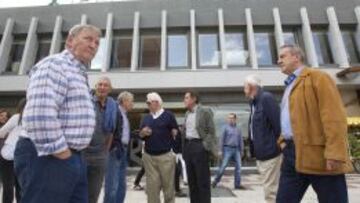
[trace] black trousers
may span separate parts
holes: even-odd
[[[312,186],[317,195],[319,203],[348,203],[348,196],[345,175],[311,175],[307,174],[299,173],[295,170],[295,146],[292,141],[288,141],[286,146],[283,151],[283,162],[281,168],[281,173],[276,203],[300,203],[309,185],[313,185]]]
[[[211,203],[211,189],[210,185],[211,180],[209,162],[209,156],[202,143],[201,140],[192,140],[185,143],[184,151],[183,155],[186,163],[186,167],[188,176],[188,182],[190,193],[190,199],[191,203]]]
[[[182,170],[182,166],[180,160],[179,160],[176,165],[175,170],[175,191],[178,192],[180,191],[180,178]]]
[[[145,170],[143,166],[141,169],[137,174],[136,178],[134,182],[134,185],[139,185],[143,176],[144,176],[145,172]]]
[[[14,162],[12,161],[6,160],[0,156],[0,167],[3,183],[3,190],[2,203],[12,203],[14,198],[14,189],[16,189],[16,198],[17,202],[20,202],[20,196],[21,198],[20,192],[20,188],[14,172]]]

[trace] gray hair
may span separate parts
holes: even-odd
[[[263,86],[261,84],[261,79],[256,75],[248,75],[245,79],[244,83],[247,84],[254,85],[259,87]]]
[[[131,93],[127,91],[124,91],[120,93],[117,98],[117,99],[120,104],[124,103],[122,102],[129,99],[134,99],[134,95]]]
[[[106,76],[101,76],[97,81],[95,86],[101,81],[107,81],[109,84],[111,88],[112,86],[112,84],[110,78]]]
[[[89,30],[93,31],[97,33],[100,38],[102,34],[100,29],[97,27],[93,25],[85,24],[78,24],[76,25],[75,25],[69,30],[68,35],[69,36],[75,37],[76,36],[84,30]]]
[[[160,95],[156,92],[150,92],[152,93],[148,93],[147,96],[147,102],[156,101],[161,105],[163,104],[163,101]]]
[[[299,46],[290,44],[287,44],[282,46],[281,45],[280,49],[289,49],[290,53],[293,55],[294,55],[298,56],[301,62],[304,62],[305,60],[305,55],[303,50]]]

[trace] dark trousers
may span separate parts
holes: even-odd
[[[304,174],[296,172],[295,165],[295,146],[292,141],[288,141],[287,145],[284,149],[283,154],[283,162],[281,168],[281,172],[278,193],[276,203],[300,203],[309,185],[313,185],[312,186],[317,195],[319,203],[348,203],[348,196],[346,183],[344,175],[312,175]]]
[[[136,178],[134,182],[134,185],[139,185],[143,176],[144,176],[145,172],[145,171],[144,167],[141,167],[141,169],[137,174]]]
[[[191,203],[210,203],[211,201],[210,175],[209,158],[208,153],[205,149],[201,141],[202,140],[194,140],[190,141],[187,141],[184,148],[184,153],[183,153],[186,164],[186,166],[188,177],[188,182],[190,193],[190,197]]]
[[[97,203],[100,192],[103,185],[103,182],[106,169],[106,160],[89,160],[92,158],[87,158],[87,173],[88,185],[89,203]]]
[[[6,160],[0,156],[0,167],[3,183],[3,190],[2,203],[12,203],[14,198],[14,187],[16,190],[16,201],[20,203],[20,188],[16,177],[14,171],[14,166],[13,161]]]
[[[180,191],[180,177],[182,169],[182,166],[180,160],[176,163],[175,170],[175,191],[178,192]]]
[[[15,171],[19,181],[20,186],[22,190],[22,198],[20,203],[88,203],[88,193],[87,182],[86,163],[79,152],[73,152],[70,158],[63,160],[58,159],[51,155],[47,156],[38,156],[34,145],[30,139],[20,138],[15,149]]]

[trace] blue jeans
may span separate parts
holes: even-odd
[[[234,159],[235,163],[235,170],[234,172],[235,180],[234,184],[235,188],[240,187],[241,181],[241,157],[239,148],[235,147],[232,147],[224,146],[223,151],[223,159],[216,176],[214,182],[215,186],[220,181],[228,164],[232,157]]]
[[[105,177],[105,190],[104,203],[123,203],[125,198],[126,192],[126,180],[127,158],[127,148],[123,147],[122,149],[115,148],[110,151],[107,166]]]
[[[84,160],[79,152],[73,152],[70,158],[63,160],[58,159],[50,155],[48,156],[38,156],[34,145],[30,139],[20,138],[16,146],[15,153],[15,160],[14,168],[20,184],[22,196],[20,203],[88,203],[88,195],[86,165]]]
[[[279,185],[276,203],[300,203],[309,185],[313,185],[312,186],[317,195],[319,203],[348,203],[348,196],[346,182],[344,174],[338,175],[313,175],[298,173],[295,168],[295,146],[293,142],[287,142],[287,146],[283,150],[283,162],[281,168],[281,172]]]

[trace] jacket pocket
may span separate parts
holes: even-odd
[[[299,149],[301,154],[301,164],[305,170],[319,171],[319,172],[327,170],[326,169],[326,161],[324,155],[325,149],[325,145],[321,144],[317,145],[313,144],[306,144],[302,146],[302,149]]]

